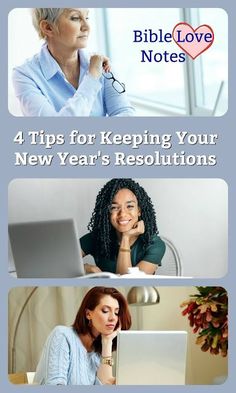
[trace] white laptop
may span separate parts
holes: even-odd
[[[120,331],[118,334],[116,368],[116,385],[185,385],[186,364],[187,342],[187,332],[183,331]]]
[[[73,219],[63,219],[59,220],[42,221],[10,224],[9,223],[8,229],[11,248],[15,265],[17,277],[22,278],[61,278],[82,277],[85,273],[77,228]],[[103,272],[86,275],[86,277],[110,277],[115,275],[111,273]]]

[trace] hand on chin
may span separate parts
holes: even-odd
[[[122,232],[123,237],[124,236],[131,237],[137,237],[142,234],[144,233],[145,229],[143,220],[140,220],[133,224],[134,223],[130,224],[133,226],[127,230]]]

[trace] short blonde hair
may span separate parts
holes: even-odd
[[[40,26],[40,22],[43,20],[47,20],[50,24],[56,25],[58,21],[59,18],[65,10],[65,8],[32,8],[31,11],[32,17],[32,21],[33,25],[37,32],[40,38],[44,39],[46,37],[45,36],[41,30]]]

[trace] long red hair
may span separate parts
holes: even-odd
[[[102,287],[97,286],[90,289],[87,293],[83,299],[79,309],[76,316],[75,320],[72,326],[79,336],[79,333],[83,335],[88,333],[92,335],[91,327],[89,326],[89,322],[86,316],[86,310],[94,310],[104,296],[109,295],[118,301],[119,305],[119,321],[121,325],[121,330],[129,330],[131,326],[131,316],[128,308],[128,304],[126,299],[116,288],[108,287]],[[101,336],[99,335],[94,341],[93,345],[95,351],[101,353],[102,346],[101,345]],[[113,339],[112,351],[116,350],[117,344],[117,338]]]

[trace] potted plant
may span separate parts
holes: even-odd
[[[228,300],[227,291],[221,287],[211,287],[196,287],[199,293],[190,296],[189,300],[183,302],[180,307],[184,307],[182,315],[188,315],[190,325],[193,329],[193,333],[198,333],[196,344],[201,345],[201,350],[205,352],[209,350],[211,354],[220,354],[224,357],[227,356],[228,344]]]

